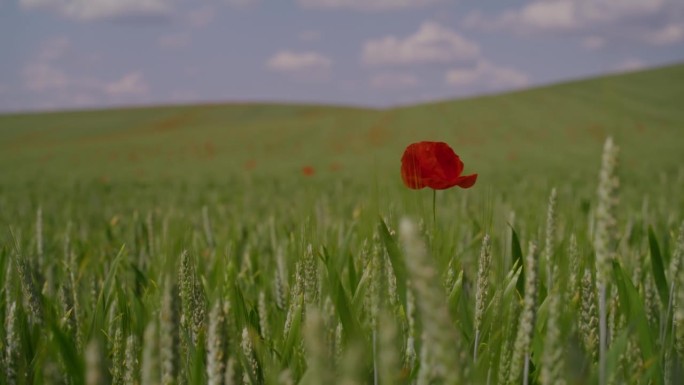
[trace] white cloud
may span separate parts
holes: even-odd
[[[486,60],[479,60],[474,67],[468,67],[456,68],[449,70],[446,74],[446,80],[447,84],[458,87],[476,87],[480,89],[497,90],[523,87],[529,84],[529,79],[527,75],[515,69],[495,65]]]
[[[284,50],[277,53],[267,61],[266,66],[269,70],[279,72],[303,75],[308,75],[316,77],[326,76],[331,68],[333,63],[331,59],[321,54],[314,52],[296,52]]]
[[[542,1],[530,3],[518,13],[509,13],[505,15],[503,20],[516,24],[529,27],[536,29],[566,29],[578,27],[579,22],[576,18],[575,13],[576,2],[565,0],[559,1]]]
[[[409,88],[417,86],[419,82],[417,78],[411,74],[399,72],[385,72],[374,75],[369,82],[373,88],[384,89],[388,89]]]
[[[105,93],[112,96],[136,96],[148,94],[149,88],[141,71],[134,71],[124,75],[119,79],[105,85],[104,88]]]
[[[563,34],[584,38],[581,42],[582,47],[589,50],[595,50],[615,42],[638,43],[660,46],[684,42],[684,2],[680,0],[532,0],[518,7],[494,14],[484,14],[478,11],[471,12],[460,22],[463,27],[477,30],[506,32],[521,35],[547,36],[549,34]]]
[[[644,68],[645,64],[642,60],[635,58],[628,58],[617,64],[613,69],[617,72],[629,72],[639,70]]]
[[[69,80],[66,74],[62,70],[55,68],[48,63],[34,62],[25,66],[22,72],[25,87],[32,91],[43,91],[53,89],[61,89],[67,87],[69,84]]]
[[[666,45],[678,43],[684,41],[684,23],[671,23],[659,29],[651,31],[647,31],[643,36],[643,40],[649,44],[658,45]]]
[[[322,34],[320,31],[310,30],[306,30],[299,33],[298,38],[302,41],[309,42],[320,41],[322,38]]]
[[[130,17],[150,17],[166,15],[172,10],[172,0],[63,0],[19,0],[20,5],[25,9],[31,10],[36,9],[42,9],[57,12],[66,17],[78,20],[88,21],[102,19],[112,19]]]
[[[428,21],[423,23],[415,33],[403,39],[393,36],[387,36],[382,38],[370,40],[363,45],[362,61],[369,65],[403,65],[423,63],[442,63],[474,59],[480,55],[479,46],[474,42],[469,40],[452,30],[432,21]]]
[[[22,72],[25,87],[30,90],[35,91],[41,91],[66,87],[69,82],[67,75],[60,69],[55,67],[54,62],[59,60],[67,53],[71,46],[70,40],[62,36],[48,39],[42,43],[35,58],[25,65]]]
[[[41,46],[34,57],[25,64],[21,72],[23,87],[40,106],[53,108],[62,107],[82,107],[105,103],[116,103],[137,101],[148,94],[149,87],[140,71],[130,72],[113,81],[106,80],[78,72],[73,67],[73,63],[82,63],[87,61],[88,57],[72,51],[70,40],[59,37],[46,40]]]
[[[176,49],[183,48],[189,45],[191,41],[191,39],[188,33],[175,33],[177,34],[172,34],[161,36],[158,40],[159,45],[163,48],[170,49]]]
[[[536,32],[580,30],[585,28],[619,22],[625,22],[636,19],[642,19],[663,12],[671,0],[534,0],[517,9],[509,10],[494,16],[488,16],[476,11],[470,13],[463,21],[463,25],[470,28],[490,30],[507,30],[519,33],[532,33]]]
[[[605,46],[606,42],[606,38],[599,36],[591,36],[584,38],[582,41],[582,47],[589,50],[596,50],[601,48]]]
[[[397,10],[424,7],[441,2],[442,0],[297,0],[297,3],[304,8],[331,9],[347,9],[361,11],[378,11]]]

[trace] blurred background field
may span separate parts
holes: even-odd
[[[663,175],[676,175],[680,170],[684,137],[684,112],[681,101],[684,97],[684,66],[677,65],[647,71],[596,78],[494,96],[422,104],[383,110],[310,105],[242,104],[145,107],[141,108],[0,115],[0,160],[4,165],[0,181],[7,191],[25,185],[46,185],[50,189],[76,183],[97,183],[117,189],[132,183],[153,184],[211,183],[221,185],[236,179],[240,185],[253,180],[267,179],[295,185],[341,181],[358,186],[380,184],[396,191],[400,184],[398,170],[401,153],[407,144],[421,140],[439,140],[449,142],[466,163],[466,171],[481,173],[478,186],[481,193],[487,185],[499,191],[514,189],[523,184],[543,180],[558,184],[586,181],[595,177],[597,159],[606,136],[613,136],[620,145],[624,183],[643,195],[660,189]],[[315,177],[304,179],[300,170],[305,166],[315,167]]]

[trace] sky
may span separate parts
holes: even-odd
[[[383,107],[501,92],[575,79],[684,62],[684,0],[512,0],[493,2],[465,0],[0,0],[0,111],[5,112],[182,103],[270,101]]]

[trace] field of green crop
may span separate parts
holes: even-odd
[[[684,384],[684,82],[684,64],[641,72],[592,79],[500,95],[380,110],[327,106],[256,104],[177,106],[95,111],[0,115],[0,384],[521,384]],[[405,146],[420,140],[445,141],[462,157],[466,174],[480,174],[473,188],[437,191],[433,218],[433,191],[406,189],[398,171]]]

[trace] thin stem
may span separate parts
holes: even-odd
[[[473,361],[477,361],[478,350],[479,338],[479,330],[476,330],[475,333],[475,339],[473,357]]]
[[[436,228],[436,190],[433,189],[433,203],[432,207],[433,211],[433,238]]]
[[[599,297],[599,385],[606,385],[606,357],[607,327],[606,290],[605,283],[599,283],[598,291]]]
[[[377,339],[376,328],[374,327],[372,334],[372,341],[373,357],[374,385],[378,385],[379,383],[378,372],[377,351]]]

